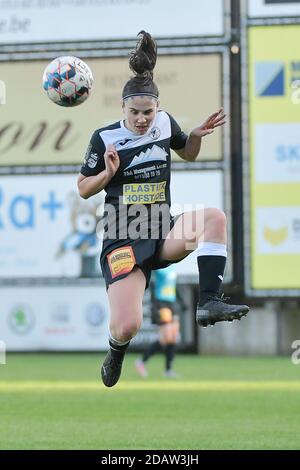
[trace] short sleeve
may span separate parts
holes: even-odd
[[[81,173],[85,176],[93,176],[98,174],[105,169],[105,164],[104,157],[105,149],[106,151],[105,145],[99,134],[99,131],[95,131],[91,139],[86,152],[83,164],[81,168]]]
[[[172,116],[168,114],[170,120],[171,128],[171,136],[170,145],[171,149],[176,150],[183,149],[185,146],[188,137],[181,129],[179,125]]]

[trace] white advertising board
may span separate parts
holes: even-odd
[[[134,38],[141,29],[148,31],[155,37],[223,36],[224,32],[224,21],[223,0],[187,0],[183,3],[179,0],[118,0],[23,0],[0,0],[1,19],[0,24],[0,43],[12,44],[21,43],[50,42],[101,40],[127,39]]]
[[[257,232],[256,236],[257,244],[257,253],[265,255],[283,255],[288,254],[296,256],[300,255],[300,206],[288,207],[284,207],[270,207],[258,208],[256,212],[256,228]]]
[[[100,271],[99,262],[99,255],[102,241],[98,237],[95,231],[97,223],[97,211],[103,211],[104,193],[84,201],[78,194],[76,182],[78,175],[50,175],[18,176],[2,176],[0,184],[0,278],[12,279],[17,278],[61,278],[94,277]]]
[[[256,124],[255,129],[255,170],[257,183],[300,183],[300,123],[267,123],[265,124]]]
[[[106,350],[108,345],[108,317],[109,313],[107,297],[104,285],[99,282],[99,286],[80,286],[72,287],[68,286],[54,287],[0,287],[1,304],[0,321],[0,339],[5,346],[7,351],[46,350],[66,351],[79,350]]]
[[[251,17],[264,18],[287,17],[296,17],[300,15],[300,2],[297,0],[262,0],[248,0],[248,16]]]

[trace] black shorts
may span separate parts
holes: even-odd
[[[151,271],[154,270],[163,268],[182,260],[174,261],[161,260],[159,254],[165,239],[140,239],[132,240],[128,239],[126,240],[117,240],[110,245],[108,249],[102,250],[100,260],[102,272],[106,284],[106,288],[113,283],[128,276],[134,267],[137,266],[141,269],[145,276],[146,280],[146,288],[148,288],[151,276]],[[179,216],[171,219],[170,229],[172,229]]]
[[[159,301],[154,301],[154,303],[152,309],[152,315],[151,319],[153,324],[162,325],[173,323],[175,315],[175,302]]]

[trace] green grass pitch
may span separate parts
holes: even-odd
[[[113,389],[106,389],[99,380],[99,370],[104,354],[77,354],[7,354],[7,365],[0,365],[0,449],[104,449],[108,450],[151,449],[187,450],[218,449],[299,449],[300,368],[292,364],[289,357],[266,358],[205,357],[193,355],[177,355],[175,362],[176,370],[180,376],[177,380],[163,378],[163,357],[158,355],[151,359],[148,366],[150,376],[144,380],[137,375],[133,367],[137,354],[127,354],[121,380]]]

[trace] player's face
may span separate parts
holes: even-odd
[[[159,103],[156,99],[148,96],[134,96],[136,97],[129,98],[123,101],[123,109],[125,116],[125,125],[128,129],[137,134],[142,135],[146,134],[152,123],[156,115],[158,108]]]

